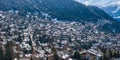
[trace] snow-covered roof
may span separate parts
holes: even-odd
[[[97,56],[101,57],[102,55],[102,53],[93,49],[89,49],[91,50],[88,50],[88,52]]]
[[[78,53],[82,54],[87,52],[97,56],[100,57],[103,55],[102,52],[92,49],[88,49],[90,50],[85,50]]]

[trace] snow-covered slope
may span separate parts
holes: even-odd
[[[120,21],[120,0],[98,0],[100,1],[96,0],[75,0],[82,3],[86,5],[93,5],[97,6],[101,8],[107,13],[114,18]]]
[[[116,19],[120,21],[120,1],[116,1],[118,2],[114,2],[110,4],[108,2],[109,5],[104,6],[101,8],[111,16]]]
[[[101,7],[105,7],[108,6],[115,4],[120,4],[120,0],[98,0],[100,1],[96,0],[74,0],[80,2],[86,5],[93,5]]]
[[[99,6],[104,5],[109,1],[105,0],[98,0],[100,1],[96,0],[74,0],[80,2],[86,5],[94,5]],[[103,4],[103,2],[104,2],[104,3]]]

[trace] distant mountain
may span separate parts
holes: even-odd
[[[97,3],[98,0],[75,0],[78,1],[86,5],[90,5],[99,6],[97,7],[101,8],[107,13],[114,18],[120,21],[120,0],[99,0],[99,3],[98,1]]]
[[[93,6],[86,6],[73,0],[0,0],[0,10],[6,11],[10,10],[8,11],[19,11],[18,13],[23,16],[24,16],[29,13],[35,14],[39,14],[41,17],[43,14],[44,13],[45,13],[44,16],[46,14],[51,16],[48,17],[53,18],[57,18],[59,20],[66,20],[73,21],[88,20],[95,20],[102,19],[113,20],[113,18],[112,18],[104,12],[104,11],[97,7]]]
[[[109,5],[104,6],[101,8],[111,16],[116,19],[120,21],[120,1],[116,2],[114,2],[110,4],[111,3],[108,3]]]
[[[96,0],[74,0],[77,1],[86,5],[92,5],[101,7],[106,6],[113,4],[115,4],[119,3],[120,0],[98,0],[100,1]]]

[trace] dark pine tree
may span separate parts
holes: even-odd
[[[6,52],[4,53],[6,53],[4,59],[5,60],[13,60],[13,55],[12,46],[14,46],[14,45],[13,41],[8,41],[5,47],[6,48]]]
[[[53,56],[53,59],[51,60],[60,60],[60,59],[58,55],[58,54],[55,53]]]
[[[32,56],[30,59],[31,60],[33,60]]]
[[[0,60],[3,60],[3,50],[1,46],[0,49]]]
[[[81,58],[80,54],[76,51],[74,54],[73,58],[79,60],[81,60]]]

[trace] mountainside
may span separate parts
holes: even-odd
[[[23,16],[27,14],[28,14],[28,12],[36,14],[39,14],[40,16],[44,14],[45,16],[46,14],[51,16],[47,16],[53,18],[57,18],[59,20],[69,20],[73,21],[86,20],[96,20],[101,19],[114,20],[103,11],[97,7],[91,6],[86,6],[82,4],[72,0],[0,0],[0,10],[8,11],[9,10],[19,11],[19,14]]]
[[[119,2],[115,2],[109,5],[107,5],[101,8],[106,12],[111,16],[116,19],[120,21],[120,0]]]
[[[120,21],[120,0],[99,0],[99,3],[98,1],[97,3],[98,0],[75,0],[82,3],[86,5],[92,5],[97,6],[101,8],[107,13],[114,18]]]

